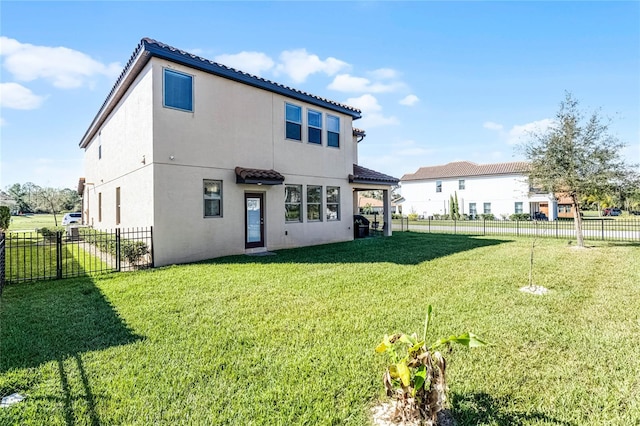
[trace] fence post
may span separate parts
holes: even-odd
[[[151,268],[154,268],[154,253],[153,234],[153,226],[151,226],[150,229],[150,233],[151,239],[150,243],[151,249],[150,248],[151,264]]]
[[[486,217],[484,218],[483,219],[483,236],[486,236],[486,219],[487,221]]]
[[[4,287],[5,281],[5,233],[0,231],[0,296],[2,295],[2,291]]]
[[[431,233],[431,218],[429,215],[428,220],[428,232]]]
[[[454,234],[457,234],[457,222],[454,216]]]
[[[62,271],[62,232],[57,230],[56,235],[56,275],[57,279],[62,279],[63,276]]]
[[[120,232],[120,228],[116,228],[115,230],[116,254],[116,271],[119,272],[121,271],[121,245]]]
[[[519,229],[519,224],[520,220],[516,219],[516,224],[517,236],[520,236]]]
[[[604,219],[601,219],[601,239],[603,240],[605,239],[604,228]]]

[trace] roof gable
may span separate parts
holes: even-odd
[[[443,165],[424,167],[419,168],[415,173],[409,174],[405,174],[400,181],[426,180],[444,178],[458,178],[478,176],[486,176],[512,174],[525,174],[529,169],[529,163],[525,162],[514,162],[486,164],[478,164],[467,161],[462,161],[458,162],[453,162]]]

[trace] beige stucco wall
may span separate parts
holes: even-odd
[[[323,129],[323,146],[285,139],[285,101],[303,107],[303,142],[306,138],[306,104],[280,95],[154,58],[153,63],[153,99],[154,217],[155,265],[186,262],[245,252],[244,192],[263,192],[265,196],[265,243],[268,250],[349,240],[353,237],[352,225],[353,203],[348,177],[352,170],[355,153],[351,117],[314,106],[308,107],[322,113],[325,120],[327,112],[341,118],[340,148],[326,147],[326,122]],[[302,223],[285,223],[284,185],[236,185],[234,170],[236,166],[248,168],[273,169],[284,175],[286,184],[309,185],[341,186],[341,221],[307,222],[306,217]],[[194,75],[194,112],[187,112],[163,107],[162,84],[164,67]],[[223,181],[223,215],[219,218],[203,218],[203,179],[219,179]]]
[[[99,131],[85,149],[84,161],[86,185],[83,200],[84,223],[103,229],[116,227],[116,187],[121,187],[121,222],[125,227],[148,226],[153,225],[153,216],[150,208],[153,204],[153,184],[152,163],[153,159],[152,106],[152,80],[151,65],[148,64],[127,91],[122,101],[105,122]],[[98,207],[98,193],[102,193],[102,220],[99,220]],[[102,153],[101,159],[98,154],[100,145]]]

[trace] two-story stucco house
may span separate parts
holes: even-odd
[[[404,198],[403,209],[404,214],[414,213],[426,217],[436,214],[450,214],[449,207],[450,197],[457,195],[460,214],[465,214],[476,218],[482,214],[493,214],[497,219],[516,213],[533,214],[537,212],[543,213],[551,220],[555,219],[557,210],[555,199],[552,194],[541,194],[531,189],[527,175],[528,162],[515,162],[488,164],[478,164],[466,161],[459,161],[437,166],[421,167],[414,173],[404,175],[401,179],[401,191]]]
[[[155,265],[195,261],[227,255],[353,240],[353,215],[357,208],[358,190],[384,190],[386,222],[390,222],[390,188],[399,180],[358,165],[358,144],[366,133],[353,127],[353,121],[360,118],[361,112],[354,108],[250,75],[149,39],[143,38],[80,142],[80,147],[84,150],[85,174],[82,187],[84,223],[99,229],[153,226]]]

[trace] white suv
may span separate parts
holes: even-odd
[[[75,212],[73,213],[69,213],[65,214],[62,220],[62,226],[65,226],[76,223],[80,223],[82,219],[82,213],[80,212]]]

